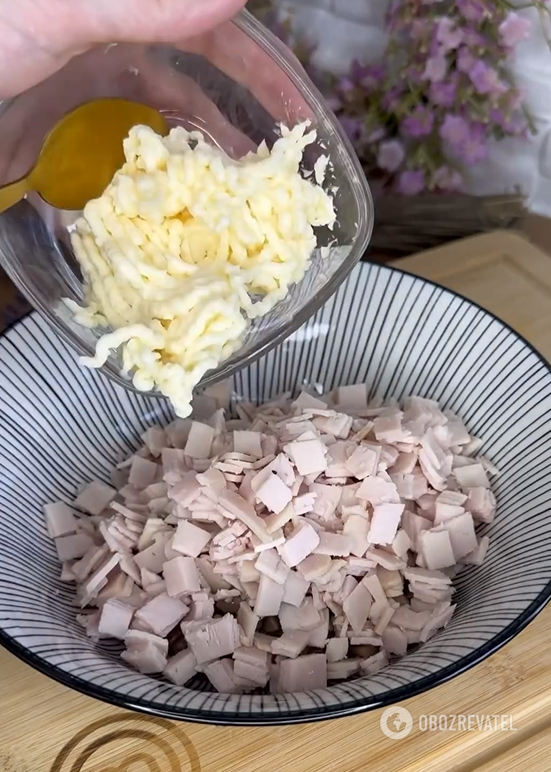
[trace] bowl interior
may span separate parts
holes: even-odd
[[[264,141],[271,147],[277,138],[281,121],[289,125],[308,119],[317,132],[318,142],[308,147],[303,159],[304,170],[311,171],[319,155],[328,154],[331,160],[325,185],[333,191],[337,220],[334,230],[318,229],[318,246],[304,280],[292,287],[287,297],[263,318],[254,320],[240,349],[227,361],[204,377],[204,385],[231,374],[263,353],[305,321],[336,289],[365,251],[373,224],[373,206],[363,171],[339,125],[293,56],[246,12],[233,21],[178,46],[116,45],[95,49],[71,61],[63,70],[0,108],[0,182],[12,180],[28,171],[35,161],[45,135],[58,119],[77,105],[98,97],[123,97],[147,103],[165,112],[169,124],[200,129],[229,154],[238,158]],[[70,248],[67,227],[79,214],[54,210],[34,193],[0,218],[0,262],[30,303],[52,323],[59,334],[81,354],[90,355],[101,332],[76,325],[62,298],[82,301],[82,276]],[[120,360],[112,354],[103,370],[118,382],[132,388],[130,380],[120,375]]]
[[[78,486],[94,477],[108,481],[110,468],[139,445],[139,435],[151,424],[172,419],[165,402],[136,395],[93,372],[77,369],[72,353],[39,316],[32,314],[0,340],[0,642],[39,669],[73,687],[118,704],[187,720],[239,723],[291,722],[344,714],[404,699],[447,679],[485,657],[517,633],[546,602],[551,591],[551,521],[548,514],[551,497],[551,430],[548,418],[551,407],[551,375],[548,365],[509,328],[465,299],[415,277],[378,266],[362,265],[318,313],[275,350],[234,378],[235,394],[259,401],[307,383],[325,390],[337,384],[367,382],[372,395],[403,397],[411,393],[434,398],[461,415],[472,432],[484,439],[483,451],[502,471],[494,486],[498,501],[497,520],[480,531],[490,535],[490,548],[484,564],[464,570],[455,581],[457,610],[449,626],[423,646],[379,673],[312,693],[256,696],[216,695],[200,677],[187,688],[179,688],[133,672],[117,656],[117,645],[94,646],[75,621],[72,589],[58,580],[59,565],[43,521],[42,504],[54,500],[72,501]]]

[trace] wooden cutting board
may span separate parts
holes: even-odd
[[[551,610],[550,606],[517,638],[485,662],[443,686],[401,704],[413,715],[413,728],[407,739],[388,739],[380,729],[381,711],[319,724],[280,728],[225,728],[170,722],[119,710],[73,692],[45,678],[0,648],[0,772],[227,772],[323,772],[337,769],[341,772],[516,772],[546,772],[550,769],[548,732],[551,720]],[[503,318],[551,360],[551,259],[518,235],[499,232],[467,240],[398,262],[399,267],[441,283],[469,297]],[[469,730],[423,731],[419,726],[420,715],[510,715],[515,731]]]

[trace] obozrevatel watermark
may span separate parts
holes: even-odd
[[[518,731],[513,725],[513,716],[504,714],[421,714],[417,724],[419,731],[425,732],[430,731]],[[398,740],[405,738],[411,733],[414,723],[413,716],[406,708],[399,706],[391,706],[382,713],[380,720],[380,728],[387,738]]]

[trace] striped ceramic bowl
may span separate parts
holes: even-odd
[[[442,288],[396,270],[364,264],[358,267],[336,295],[307,323],[270,354],[234,377],[235,391],[249,400],[261,400],[308,382],[323,387],[365,381],[373,395],[401,397],[410,394],[432,397],[462,416],[470,430],[485,440],[483,451],[502,471],[495,486],[499,509],[494,523],[481,527],[492,539],[484,564],[464,570],[456,580],[458,609],[449,625],[422,647],[376,674],[310,693],[252,696],[215,694],[199,676],[184,689],[132,671],[118,657],[118,649],[107,642],[93,645],[76,622],[71,587],[58,581],[59,569],[53,543],[48,539],[41,508],[49,500],[73,500],[77,487],[92,478],[109,479],[109,469],[138,446],[140,434],[151,424],[172,419],[167,403],[132,394],[94,372],[79,369],[71,352],[36,314],[29,315],[0,338],[0,643],[32,666],[72,688],[115,704],[172,718],[232,724],[278,724],[341,716],[403,700],[445,681],[481,661],[517,634],[539,611],[551,595],[551,519],[548,514],[551,497],[551,373],[548,365],[512,330],[480,308]]]

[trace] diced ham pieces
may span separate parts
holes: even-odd
[[[108,637],[124,641],[123,660],[136,669],[182,687],[201,672],[219,692],[238,695],[262,689],[274,694],[325,688],[329,682],[374,675],[413,646],[421,645],[448,625],[455,611],[453,576],[483,562],[490,537],[477,534],[477,524],[493,522],[497,504],[489,482],[498,471],[489,458],[478,455],[483,441],[471,435],[460,418],[426,397],[408,397],[402,403],[366,397],[373,384],[344,385],[321,398],[304,391],[293,401],[287,393],[262,406],[240,401],[231,406],[231,385],[223,384],[195,396],[192,418],[148,428],[142,436],[143,445],[111,472],[112,486],[96,479],[83,487],[72,505],[60,501],[44,505],[45,524],[62,564],[61,581],[75,583],[78,620],[94,643]]]

